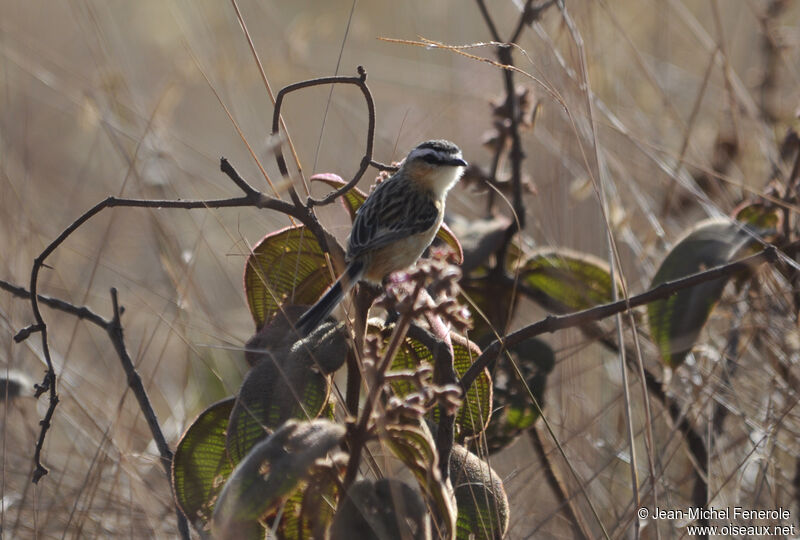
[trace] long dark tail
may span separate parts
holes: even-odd
[[[364,263],[360,261],[353,261],[348,266],[345,271],[339,278],[323,295],[320,299],[299,318],[295,325],[300,334],[304,336],[308,335],[326,319],[344,297],[360,279],[363,275],[364,271]]]

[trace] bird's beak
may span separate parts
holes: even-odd
[[[466,167],[469,165],[468,164],[464,159],[460,158],[457,158],[450,160],[449,164],[453,166],[459,166]]]

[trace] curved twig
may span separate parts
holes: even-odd
[[[362,66],[357,66],[358,76],[336,76],[324,77],[303,81],[286,86],[279,91],[276,97],[272,125],[272,137],[278,136],[280,121],[280,113],[284,97],[291,92],[311,87],[332,84],[352,84],[358,86],[366,100],[368,111],[368,124],[366,148],[358,170],[352,179],[345,185],[320,199],[308,198],[305,205],[309,208],[318,205],[326,205],[345,193],[357,184],[370,165],[374,165],[383,170],[391,170],[391,168],[373,161],[372,156],[374,142],[375,120],[375,108],[374,101],[366,84],[367,73]],[[275,151],[276,161],[280,172],[283,177],[289,177],[287,165],[280,144],[275,144]]]

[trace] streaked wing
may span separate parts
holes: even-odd
[[[354,222],[348,245],[348,258],[352,259],[368,251],[379,248],[399,239],[423,232],[434,226],[438,218],[439,210],[430,197],[412,188],[406,183],[389,179],[378,186],[359,209]]]

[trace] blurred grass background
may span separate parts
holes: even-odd
[[[577,1],[567,3],[584,43],[601,168],[596,170],[586,97],[580,85],[580,54],[557,8],[522,33],[514,60],[530,77],[516,74],[517,83],[531,87],[543,105],[535,130],[524,134],[525,170],[538,191],[529,195],[527,237],[531,244],[569,247],[607,258],[606,225],[587,179],[605,179],[613,231],[622,251],[625,275],[634,293],[643,291],[672,240],[703,216],[728,213],[747,191],[760,192],[780,162],[778,147],[800,104],[799,4],[786,1]],[[213,198],[239,195],[218,169],[222,155],[261,190],[270,190],[245,144],[251,147],[272,181],[280,181],[268,139],[273,108],[231,3],[215,1],[65,2],[0,0],[0,278],[27,286],[33,258],[82,212],[109,195],[149,198]],[[254,331],[240,284],[245,255],[258,238],[290,222],[283,215],[250,209],[196,211],[116,209],[94,217],[49,258],[39,290],[111,316],[109,287],[120,289],[126,339],[171,445],[201,408],[236,391],[244,370],[241,347]],[[361,2],[281,2],[240,0],[239,5],[273,91],[299,80],[366,68],[377,108],[375,160],[398,160],[420,140],[442,137],[457,141],[469,161],[488,166],[491,155],[481,143],[491,124],[489,101],[502,95],[502,72],[496,67],[445,50],[382,42],[379,37],[467,44],[491,40],[476,3],[455,1]],[[149,434],[110,343],[102,331],[45,308],[62,397],[42,456],[51,473],[34,487],[31,458],[46,400],[12,399],[3,408],[2,531],[10,537],[168,537],[176,531],[171,495]],[[559,356],[546,396],[546,412],[608,529],[616,538],[629,530],[632,510],[619,362],[575,331],[549,337]],[[735,423],[711,466],[716,505],[791,507],[797,520],[793,481],[798,419],[796,409],[777,419],[782,404],[771,402],[772,370],[767,362],[750,364],[731,406]],[[289,97],[283,113],[307,178],[314,172],[335,172],[347,178],[355,172],[365,144],[366,108],[355,87],[315,88]],[[571,537],[573,531],[545,484],[526,438],[491,460],[507,484],[512,510],[510,537]],[[40,382],[44,367],[38,335],[17,346],[11,336],[32,321],[29,303],[0,292],[0,365]],[[663,474],[658,480],[665,507],[686,506],[690,488],[682,483],[690,466],[681,442],[656,409],[654,426]],[[688,366],[672,384],[693,401],[692,419],[720,397],[702,394],[707,382],[720,376],[705,364]],[[483,216],[486,193],[462,187],[451,193],[449,211],[473,218]],[[704,192],[695,179],[713,169],[721,142],[735,141],[736,156]],[[516,2],[487,2],[501,35],[509,35],[520,14]],[[320,218],[344,239],[349,222],[336,207],[321,208]],[[797,354],[796,328],[783,321],[770,329],[788,342],[783,352]],[[764,448],[754,432],[771,430],[777,420],[790,432],[789,443],[775,435]],[[638,382],[632,381],[634,426],[641,430],[644,421]],[[526,303],[515,327],[544,315]],[[575,503],[595,533],[600,534],[575,486]],[[491,47],[476,47],[467,52],[493,59]],[[221,105],[227,107],[241,130],[241,138]],[[360,185],[367,190],[374,175],[369,171]]]

